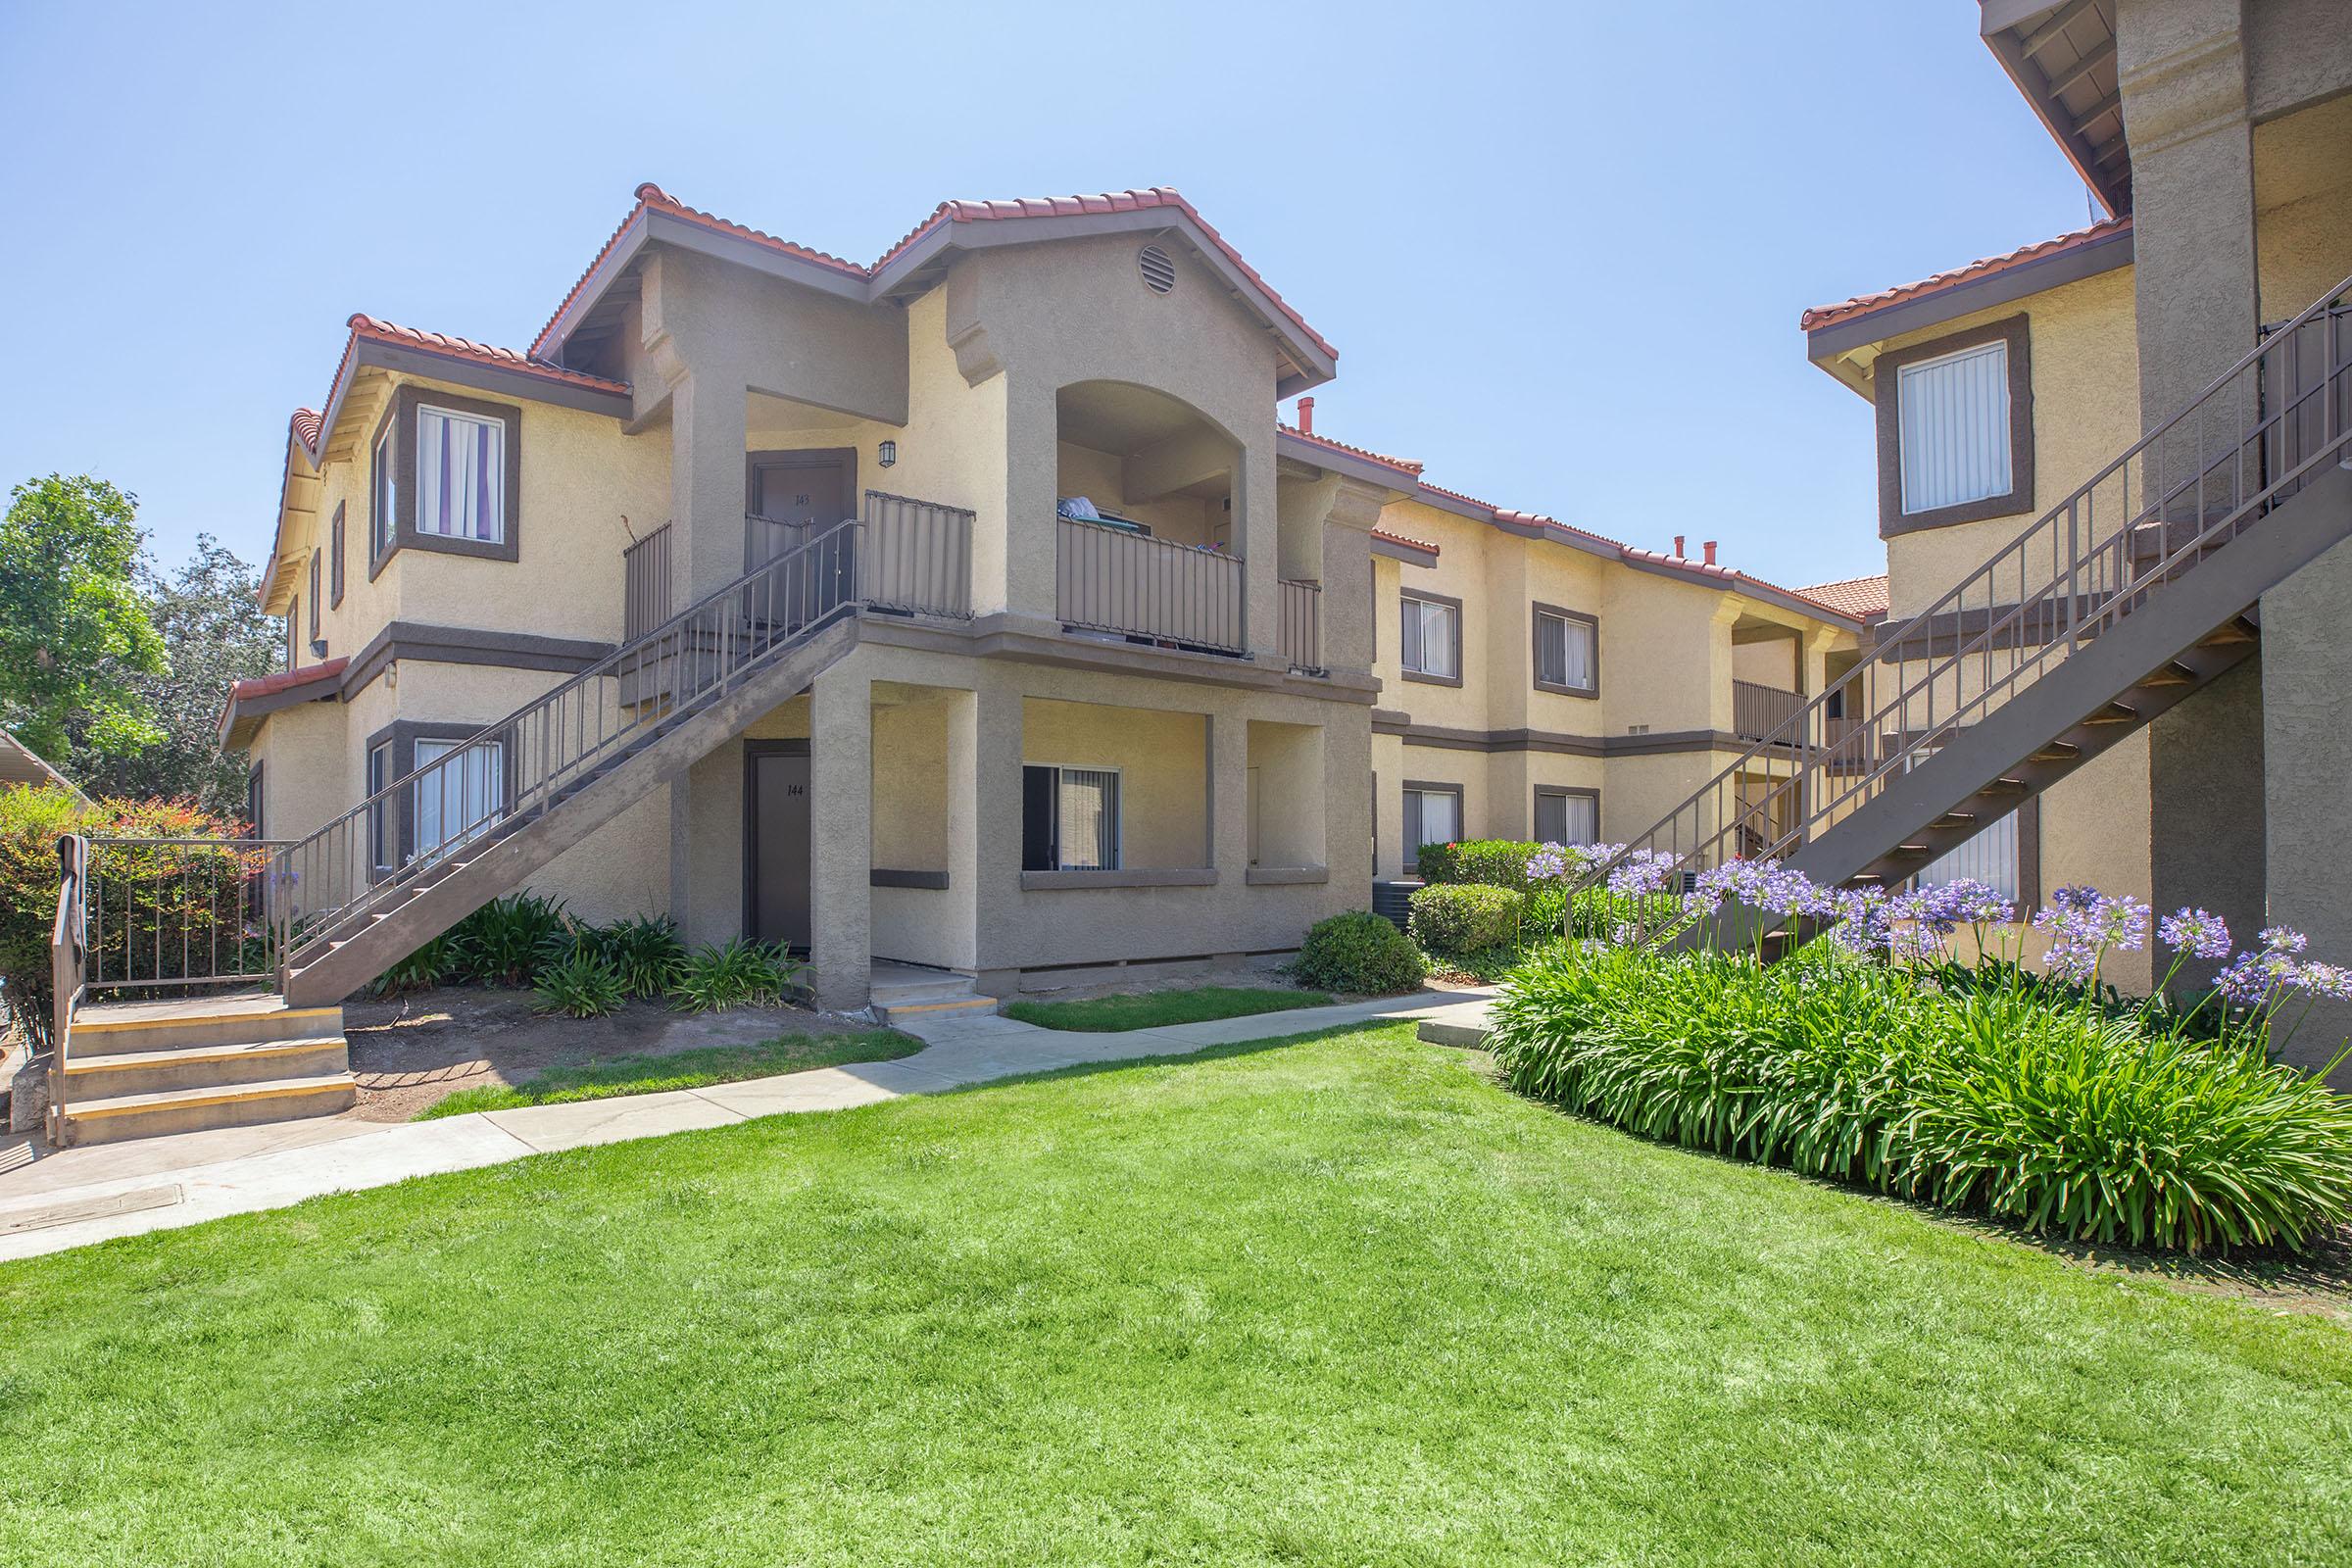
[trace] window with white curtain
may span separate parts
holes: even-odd
[[[1456,788],[1406,787],[1403,797],[1404,845],[1408,868],[1412,858],[1423,845],[1457,843],[1461,838],[1461,794]]]
[[[1108,870],[1121,868],[1121,774],[1115,769],[1030,764],[1024,767],[1023,869],[1037,870]]]
[[[467,746],[463,742],[419,738],[416,743],[415,766],[421,771],[411,787],[416,805],[414,853],[425,854],[454,841],[462,841],[485,831],[504,799],[503,745],[493,741]]]
[[[1898,368],[1897,384],[1902,511],[1909,515],[2008,494],[2013,488],[2008,342],[1995,340]]]
[[[1535,797],[1535,838],[1541,842],[1567,845],[1589,845],[1598,842],[1597,795],[1587,791],[1538,787]]]
[[[388,423],[372,454],[371,553],[378,558],[389,552],[395,539],[397,491],[396,470],[396,428]]]
[[[1592,618],[1569,612],[1539,609],[1535,612],[1535,680],[1540,687],[1582,695],[1597,693],[1597,623]]]
[[[1917,886],[1936,886],[1970,878],[1984,882],[2015,903],[2020,897],[2020,851],[2018,814],[2013,811],[1985,827],[1957,848],[1934,860],[1917,875]]]
[[[505,421],[426,405],[417,408],[416,499],[416,530],[421,534],[495,543],[505,540]]]
[[[1404,594],[1400,603],[1400,660],[1403,670],[1444,679],[1460,678],[1460,624],[1458,608],[1452,604]]]

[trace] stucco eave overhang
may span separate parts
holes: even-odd
[[[2131,265],[2133,260],[2133,228],[2123,226],[2087,241],[1977,277],[1889,303],[1818,327],[1807,333],[1807,357],[1835,375],[1834,363],[1851,352]]]

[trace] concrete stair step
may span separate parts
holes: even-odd
[[[65,1143],[82,1145],[332,1114],[348,1108],[356,1102],[357,1087],[348,1071],[332,1071],[192,1089],[152,1091],[69,1102],[65,1114]]]
[[[294,1007],[278,995],[85,1005],[74,1015],[69,1055],[74,1061],[129,1053],[255,1044],[271,1040],[340,1036],[343,1028],[340,1005]]]
[[[994,1015],[998,1007],[997,999],[968,993],[958,998],[917,1002],[874,1003],[878,1018],[887,1025],[977,1014]]]
[[[348,1071],[348,1047],[340,1034],[217,1045],[208,1044],[71,1058],[66,1069],[70,1107],[78,1102],[176,1090],[193,1090]]]

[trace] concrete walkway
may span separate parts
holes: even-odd
[[[991,1013],[953,1015],[904,1026],[925,1049],[894,1060],[836,1066],[689,1090],[468,1114],[422,1122],[388,1124],[330,1118],[217,1130],[46,1152],[23,1138],[0,1144],[0,1260],[61,1250],[94,1242],[290,1204],[323,1194],[381,1186],[419,1176],[495,1164],[536,1153],[725,1125],[766,1115],[843,1108],[1075,1065],[1188,1054],[1214,1047],[1384,1019],[1423,1019],[1425,1038],[1466,1039],[1483,1019],[1491,990],[1461,989],[1162,1028],[1097,1034],[1048,1030]]]

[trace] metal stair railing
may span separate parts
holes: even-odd
[[[364,929],[368,916],[398,906],[435,875],[551,810],[635,751],[748,680],[775,655],[806,642],[873,595],[899,611],[968,618],[968,575],[953,568],[969,557],[969,512],[924,506],[919,515],[898,519],[878,552],[865,521],[854,518],[819,534],[715,590],[516,710],[462,740],[441,746],[435,756],[376,788],[357,807],[272,856],[265,874],[281,982],[320,944]],[[867,558],[896,560],[909,550],[938,564],[922,572],[895,570],[880,582]]]
[[[2316,471],[2352,451],[2352,278],[2347,278],[2261,341],[2227,371],[1919,613],[1878,640],[1867,658],[1771,729],[1673,811],[1587,873],[1579,886],[1600,882],[1636,854],[1671,857],[1677,870],[1785,856],[1869,803],[1915,763],[2067,659],[2287,499]]]

